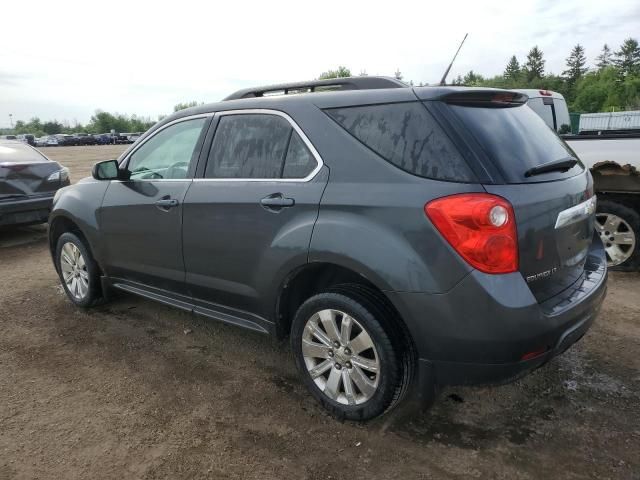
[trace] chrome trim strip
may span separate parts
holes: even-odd
[[[287,120],[303,141],[316,160],[317,164],[310,174],[303,178],[207,178],[173,179],[135,179],[135,181],[182,181],[205,182],[283,182],[287,183],[296,182],[300,183],[304,182],[308,182],[314,178],[323,167],[324,163],[319,153],[302,130],[290,116],[282,111],[269,109],[240,109],[206,113],[180,118],[168,123],[152,133],[149,137],[144,138],[143,142],[133,148],[119,164],[120,167],[128,163],[130,158],[138,149],[159,132],[170,126],[180,122],[200,118],[204,118],[212,116],[220,116],[246,114],[262,114],[279,116]],[[124,181],[114,180],[118,182]]]
[[[587,217],[595,214],[596,208],[596,195],[583,202],[560,212],[559,212],[555,226],[556,229],[563,227],[581,220]]]

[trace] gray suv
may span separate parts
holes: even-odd
[[[428,402],[439,385],[496,383],[514,379],[544,364],[581,338],[593,322],[605,295],[607,271],[603,246],[594,232],[595,200],[591,175],[571,150],[526,104],[527,95],[503,90],[444,87],[411,88],[391,78],[365,77],[290,84],[243,90],[221,102],[179,111],[151,128],[117,160],[96,164],[92,177],[57,193],[50,219],[49,242],[55,266],[70,301],[85,308],[107,299],[114,290],[129,292],[189,311],[280,338],[289,336],[296,363],[309,390],[325,408],[340,419],[367,420],[386,412],[410,391]]]

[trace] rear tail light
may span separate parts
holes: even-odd
[[[514,212],[510,203],[501,197],[483,193],[473,193],[471,194],[459,194],[436,199],[426,204],[424,208],[426,214],[440,233],[455,250],[462,257],[473,267],[483,272],[493,274],[511,273],[518,270],[518,246]]]

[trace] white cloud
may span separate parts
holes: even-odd
[[[624,38],[640,33],[640,5],[634,0],[612,0],[606,3],[566,0],[560,3],[539,0],[518,4],[492,0],[483,2],[443,2],[407,1],[403,3],[336,1],[306,3],[289,1],[267,1],[208,2],[184,0],[178,2],[88,1],[37,1],[27,4],[3,5],[0,30],[0,126],[7,125],[9,112],[16,119],[42,118],[86,122],[95,109],[150,116],[171,112],[173,104],[183,101],[217,101],[236,89],[248,86],[313,78],[325,69],[346,65],[355,73],[392,75],[398,67],[407,80],[437,82],[465,32],[470,35],[450,75],[454,76],[471,69],[488,76],[500,73],[512,53],[523,61],[528,50],[536,44],[545,52],[547,70],[560,73],[570,49],[576,42],[584,45],[592,62],[604,42],[616,49]]]

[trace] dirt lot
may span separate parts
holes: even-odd
[[[640,479],[640,274],[611,274],[608,298],[598,321],[587,336],[563,356],[515,384],[493,388],[449,388],[431,410],[406,421],[398,413],[366,425],[336,422],[324,414],[298,381],[289,349],[259,335],[209,321],[146,300],[124,295],[112,303],[86,312],[73,307],[64,297],[51,264],[42,227],[0,230],[0,479],[71,478],[246,478],[251,479],[466,478],[542,479],[615,478]],[[94,160],[118,156],[112,147],[48,149],[47,154],[71,168],[74,181],[88,172]]]

